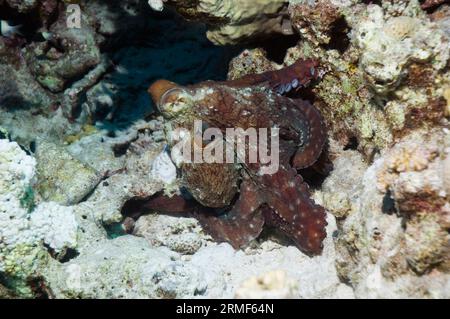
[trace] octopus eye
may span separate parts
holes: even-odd
[[[161,111],[162,107],[163,109],[164,104],[172,102],[175,100],[176,100],[177,93],[178,93],[182,90],[179,88],[174,88],[167,90],[161,97],[157,104],[158,109]]]
[[[315,74],[315,69],[316,68],[312,67],[311,66],[310,71],[311,76],[314,76]]]
[[[176,115],[184,110],[189,107],[189,96],[188,92],[184,89],[180,87],[175,87],[168,90],[162,95],[157,104],[157,107],[160,112],[167,115],[171,114]]]
[[[298,79],[293,79],[295,80],[292,80],[291,84],[294,89],[298,87],[299,83]]]

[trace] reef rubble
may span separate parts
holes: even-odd
[[[63,0],[17,2],[0,0],[0,21],[8,13],[24,26],[22,37],[0,36],[0,298],[450,298],[450,5],[444,1],[276,0],[241,1],[129,0],[110,3],[103,1],[80,1],[83,14],[81,30],[67,30]],[[300,59],[316,60],[320,79],[279,97],[276,90],[263,88],[235,91],[248,97],[254,105],[265,106],[260,102],[301,98],[309,101],[321,114],[328,133],[326,152],[333,170],[299,170],[310,186],[311,199],[323,208],[327,226],[321,254],[311,257],[301,252],[284,234],[267,228],[240,248],[214,240],[195,216],[182,213],[162,214],[148,204],[149,199],[178,192],[185,182],[168,151],[167,128],[175,122],[157,113],[145,90],[157,79],[166,78],[187,88],[207,80],[232,82],[249,75],[283,71]],[[203,203],[230,202],[237,191],[234,187],[230,196],[219,199],[193,171],[193,181],[204,183],[191,191],[195,198],[197,189],[210,195]],[[216,84],[209,83],[195,97],[197,102],[212,95]],[[270,41],[277,37],[290,45],[286,48],[271,48]],[[279,78],[292,83],[288,72]]]

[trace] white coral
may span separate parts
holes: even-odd
[[[176,179],[177,175],[176,168],[171,159],[168,153],[164,149],[154,160],[150,174],[151,177],[157,180],[161,181],[166,184],[172,184]]]
[[[28,156],[22,151],[17,143],[6,140],[0,140],[0,204],[8,199],[19,198],[25,193],[27,187],[31,182],[34,177],[36,162],[32,157]],[[0,206],[0,213],[2,210],[2,206]]]
[[[36,160],[22,150],[17,143],[6,140],[0,140],[0,271],[18,278],[25,278],[32,273],[37,265],[36,258],[43,255],[38,252],[45,249],[40,243],[45,242],[58,253],[66,247],[76,247],[76,234],[78,227],[71,208],[61,206],[55,203],[42,203],[31,213],[24,203],[31,188],[35,175]]]
[[[446,156],[442,163],[442,172],[443,180],[446,192],[448,197],[450,197],[450,149],[449,147],[446,151]]]
[[[166,1],[160,0],[149,0],[148,3],[153,10],[158,11],[163,11],[164,7],[164,2]]]
[[[74,216],[72,207],[65,207],[53,202],[41,203],[33,212],[30,219],[31,223],[30,227],[33,231],[37,238],[42,238],[44,242],[56,252],[60,252],[67,248],[72,248],[76,247],[77,241],[77,233],[78,225]]]
[[[6,140],[0,140],[0,272],[3,268],[3,264],[1,256],[3,250],[6,246],[15,245],[29,241],[28,236],[24,236],[20,234],[21,230],[28,228],[27,211],[22,205],[21,201],[24,197],[30,184],[34,178],[36,162],[21,149],[17,143]]]

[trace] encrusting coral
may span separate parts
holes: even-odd
[[[450,71],[450,7],[447,1],[257,0],[77,1],[82,11],[80,31],[66,28],[66,1],[0,0],[1,20],[11,13],[15,21],[2,22],[0,41],[0,251],[0,297],[107,298],[290,297],[449,298],[450,268]],[[260,175],[261,164],[184,164],[170,133],[183,126],[192,131],[195,118],[203,121],[202,133],[211,127],[280,128],[282,170],[272,175]],[[223,81],[223,55],[233,52],[210,45],[200,34],[205,33],[215,44],[251,44],[229,63],[228,81]],[[147,86],[160,77],[176,82],[159,81],[150,92],[164,117],[151,119]],[[152,12],[149,3],[157,10],[172,7],[185,18],[206,24],[180,23],[181,18],[167,10]],[[220,140],[209,138],[199,141],[202,148],[216,148]],[[263,224],[274,226],[279,231],[263,230]],[[275,45],[272,36],[282,39],[282,46]],[[289,236],[302,251],[289,245]],[[178,213],[171,217],[154,211]],[[188,218],[178,216],[188,211],[193,213]]]
[[[72,208],[64,207],[52,202],[40,204],[35,208],[26,201],[31,200],[29,194],[35,181],[35,168],[36,164],[35,159],[25,154],[16,143],[0,138],[0,267],[0,271],[7,276],[8,284],[13,287],[21,296],[33,296],[33,292],[27,283],[35,276],[39,269],[47,264],[49,258],[44,242],[59,258],[63,258],[67,249],[77,247],[77,232],[78,226],[73,213]]]
[[[304,38],[297,47],[289,50],[284,62],[291,63],[300,55],[318,59],[323,67],[328,70],[319,84],[313,88],[317,105],[330,126],[330,130],[335,138],[344,144],[353,138],[357,139],[358,149],[368,156],[372,156],[374,151],[387,147],[394,141],[395,137],[416,126],[428,126],[439,121],[443,116],[442,88],[449,79],[445,67],[449,57],[449,41],[444,28],[436,21],[432,23],[419,6],[419,1],[410,1],[401,10],[398,6],[394,14],[391,10],[390,1],[383,1],[383,7],[373,4],[366,5],[334,1],[292,1],[289,7],[293,24]],[[313,15],[322,15],[320,20]]]
[[[353,286],[358,296],[374,297],[423,296],[443,297],[447,295],[444,283],[448,278],[447,270],[448,250],[448,197],[445,184],[447,174],[443,170],[447,157],[445,149],[449,142],[445,92],[449,82],[448,63],[449,58],[448,31],[442,15],[435,14],[432,19],[421,9],[418,1],[403,2],[384,1],[379,5],[332,1],[291,1],[289,8],[293,26],[298,29],[303,38],[297,46],[288,50],[282,65],[275,64],[259,49],[244,52],[232,61],[229,75],[234,80],[256,69],[260,72],[277,69],[292,63],[301,56],[317,59],[324,72],[323,79],[311,88],[316,107],[320,110],[334,140],[330,151],[334,164],[334,170],[313,197],[341,220],[336,239],[338,254],[336,263],[339,274]],[[415,285],[420,285],[421,289],[414,292]]]
[[[211,0],[192,1],[186,0],[168,0],[166,4],[175,8],[181,15],[190,20],[195,20],[206,23],[210,26],[207,36],[213,43],[221,45],[234,44],[244,41],[249,41],[259,37],[262,38],[275,34],[292,34],[293,32],[287,13],[285,0],[227,0],[223,1]]]
[[[38,162],[37,168],[38,188],[39,193],[44,199],[60,203],[64,205],[73,205],[79,202],[97,186],[103,176],[87,165],[76,159],[69,153],[59,146],[43,141],[38,141],[35,155]]]

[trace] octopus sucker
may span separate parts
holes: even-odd
[[[321,154],[324,147],[326,143],[327,139],[326,133],[324,128],[325,126],[321,115],[318,110],[310,105],[309,106],[304,103],[298,103],[299,111],[308,115],[309,123],[309,141],[305,148],[300,148],[296,153],[293,159],[293,166],[298,169],[306,168],[314,164],[318,159]]]
[[[233,86],[252,86],[260,84],[266,84],[273,90],[279,94],[288,93],[292,88],[297,90],[302,87],[307,86],[314,80],[318,79],[319,74],[316,70],[319,65],[317,60],[311,59],[300,59],[291,65],[279,70],[265,72],[260,74],[255,74],[244,76],[243,78],[231,81],[228,81],[228,85]]]
[[[192,196],[197,204],[184,203],[181,197],[176,197],[177,204],[185,208],[197,218],[206,232],[210,234],[216,241],[229,243],[235,248],[243,248],[260,235],[265,225],[276,228],[289,237],[298,248],[310,256],[320,254],[323,246],[322,242],[326,235],[325,227],[327,224],[325,210],[310,198],[309,188],[297,170],[317,165],[321,162],[327,139],[325,127],[322,116],[312,104],[305,100],[288,98],[282,94],[298,89],[311,83],[319,77],[317,60],[300,60],[283,69],[257,74],[249,75],[237,80],[222,82],[207,81],[187,86],[181,86],[166,80],[159,80],[149,88],[149,92],[162,115],[173,124],[167,127],[183,128],[194,133],[193,120],[200,120],[209,128],[214,128],[224,133],[228,128],[253,129],[278,129],[277,137],[279,141],[279,166],[275,172],[267,173],[262,172],[263,165],[258,158],[257,162],[243,161],[238,163],[177,163],[181,171],[181,184]],[[163,212],[169,208],[178,212],[182,210],[174,209],[174,204],[163,205],[164,200],[158,197],[155,204],[148,203],[148,207],[160,207]],[[255,147],[246,144],[246,152]],[[240,153],[236,152],[235,157],[241,157]],[[200,146],[207,142],[203,140]]]

